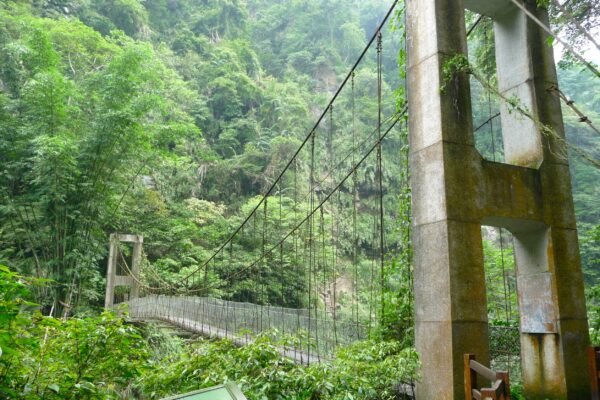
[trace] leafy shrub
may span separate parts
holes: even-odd
[[[30,286],[39,282],[21,276],[0,265],[0,346],[2,350],[0,357],[0,396],[17,399],[62,399],[66,398],[89,399],[100,399],[119,398],[128,392],[131,385],[145,370],[149,354],[148,347],[139,330],[113,314],[106,312],[97,317],[77,318],[62,320],[43,316],[37,311],[27,309],[36,305],[27,301]]]
[[[236,347],[229,340],[214,341],[200,340],[190,344],[187,352],[182,353],[180,360],[170,364],[157,362],[152,369],[140,382],[140,392],[152,399],[171,394],[175,391],[180,393],[217,385],[232,380],[236,381],[250,400],[306,399],[398,399],[397,387],[401,382],[413,382],[417,376],[418,362],[416,352],[410,348],[404,350],[398,342],[362,342],[339,351],[336,358],[327,362],[305,366],[298,365],[280,355],[279,350],[280,346],[290,345],[290,342],[275,342],[267,335],[260,335],[252,344],[242,347]]]

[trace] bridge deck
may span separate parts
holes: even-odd
[[[185,330],[209,337],[230,339],[237,345],[244,345],[250,343],[255,335],[265,332],[271,332],[276,336],[298,338],[298,347],[280,348],[281,355],[292,359],[299,364],[309,364],[332,358],[337,347],[347,345],[366,338],[366,329],[363,325],[334,318],[326,313],[322,313],[317,317],[308,309],[290,309],[279,307],[227,301],[211,298],[168,296],[148,296],[127,301],[130,318],[138,320],[160,320],[180,327]]]
[[[168,323],[190,332],[196,333],[205,337],[220,339],[229,339],[237,346],[243,346],[253,342],[253,337],[250,335],[234,335],[230,332],[186,318],[169,316],[151,318]],[[282,348],[278,348],[280,356],[288,358],[301,365],[308,365],[321,362],[331,358],[325,358],[318,355],[308,355],[308,352],[290,348]],[[139,318],[132,318],[136,320],[144,320]]]

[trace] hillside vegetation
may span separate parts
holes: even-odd
[[[386,318],[369,340],[340,351],[334,361],[304,368],[280,357],[276,346],[292,344],[294,337],[277,343],[268,332],[247,347],[237,348],[227,341],[181,341],[151,326],[141,327],[103,310],[109,234],[116,232],[144,235],[145,281],[150,284],[175,283],[202,264],[252,210],[306,136],[387,11],[390,1],[376,0],[0,0],[0,397],[13,399],[152,399],[236,380],[250,399],[395,399],[400,385],[418,379],[418,358],[413,348],[411,287],[410,220],[406,137],[384,152],[388,189],[385,203],[387,232],[396,243],[385,267],[391,282],[385,293]],[[573,154],[571,169],[593,340],[600,344],[600,170]],[[253,300],[288,307],[306,307],[310,301],[283,288],[303,284],[292,268],[267,275],[267,293],[253,274],[228,282],[226,270],[211,271],[207,279],[221,284],[209,295],[236,301]],[[559,69],[561,87],[598,126],[600,122],[600,81],[566,57]],[[395,32],[385,32],[383,65],[386,72],[383,83],[388,109],[403,103],[405,55],[402,49],[402,18],[394,19]],[[568,140],[600,159],[600,139],[564,107]],[[371,59],[355,75],[357,103],[360,110],[375,111],[376,99],[368,89],[377,77],[376,65]],[[488,275],[500,274],[500,263],[513,267],[511,249],[500,249],[497,238],[487,236],[484,245]],[[482,33],[474,33],[471,59],[493,82],[493,49]],[[251,238],[237,249],[238,267],[260,255],[260,240]],[[281,227],[291,226],[292,200],[286,195],[273,200],[273,210],[279,209]],[[487,95],[473,87],[474,121],[485,121],[488,115]],[[358,216],[359,244],[370,251],[372,221],[370,215]],[[353,243],[341,243],[340,263],[350,264]],[[493,145],[486,137],[478,138],[478,148],[490,159]],[[491,296],[489,305],[491,322],[505,300]],[[376,195],[365,190],[363,203],[375,207]],[[581,47],[580,37],[568,30],[568,39]],[[341,143],[337,151],[346,154],[353,143]],[[373,119],[359,117],[358,126],[366,128]],[[375,180],[374,174],[359,179],[362,186]],[[599,15],[593,1],[585,13]],[[493,281],[489,290],[500,290],[503,282]],[[299,191],[307,193],[307,182],[299,182]],[[307,170],[307,161],[301,159],[299,170]],[[337,114],[349,116],[349,106]],[[358,295],[368,298],[366,289]]]

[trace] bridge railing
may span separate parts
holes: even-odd
[[[341,319],[324,312],[316,316],[306,309],[298,310],[274,306],[235,302],[203,297],[150,296],[133,299],[128,302],[129,316],[136,319],[158,319],[170,322],[209,336],[234,339],[247,336],[243,333],[257,334],[268,331],[276,332],[281,336],[290,335],[299,338],[297,346],[299,351],[318,357],[326,357],[334,353],[336,347],[347,345],[367,338],[367,329],[365,325]]]
[[[464,354],[464,368],[465,390],[466,400],[485,400],[489,399],[496,400],[510,400],[510,389],[509,376],[507,372],[496,372],[475,361],[475,355],[469,354]],[[479,389],[477,384],[478,374],[491,382],[491,387]]]
[[[592,400],[600,400],[600,347],[589,347],[588,349],[590,373],[592,394]]]

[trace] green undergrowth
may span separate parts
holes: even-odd
[[[237,382],[250,400],[271,399],[397,399],[398,383],[414,381],[417,377],[418,363],[416,352],[397,341],[365,341],[340,350],[334,360],[309,366],[298,365],[279,355],[279,347],[291,344],[291,338],[283,342],[273,341],[268,334],[257,337],[253,344],[238,348],[228,340],[215,341],[202,339],[187,341],[175,338],[153,326],[139,326],[108,312],[97,316],[80,316],[64,320],[40,315],[35,304],[27,302],[32,286],[43,287],[46,283],[22,277],[5,267],[0,267],[0,399],[159,399],[171,394],[181,393],[233,381]]]
[[[27,301],[32,286],[43,287],[45,282],[29,279],[12,272],[6,267],[0,266],[0,399],[95,399],[130,398],[133,385],[148,369],[150,350],[139,329],[110,313],[90,317],[82,316],[65,320],[40,315],[35,304]]]
[[[147,398],[160,398],[175,392],[186,392],[235,380],[249,399],[398,399],[398,385],[402,382],[409,382],[416,379],[418,364],[416,352],[412,348],[405,349],[397,342],[361,342],[339,351],[334,360],[304,367],[280,356],[279,347],[282,343],[272,341],[268,335],[260,335],[252,345],[237,347],[227,340],[214,341],[200,340],[185,344],[177,359],[166,363],[158,361],[138,383]]]

